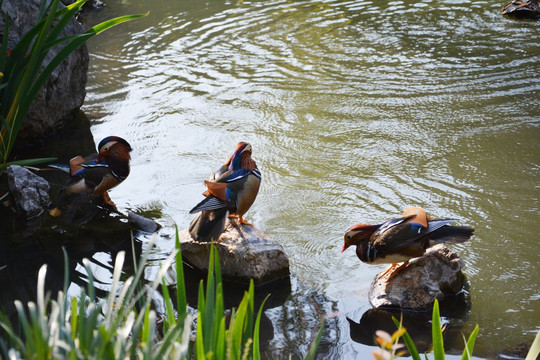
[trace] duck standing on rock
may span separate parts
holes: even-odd
[[[208,190],[202,194],[206,197],[191,210],[190,214],[201,212],[198,216],[193,219],[189,227],[189,232],[194,240],[202,242],[217,240],[224,230],[227,216],[239,218],[239,223],[243,225],[251,225],[243,217],[255,200],[260,186],[261,174],[257,167],[256,162],[251,158],[252,148],[250,144],[245,142],[239,142],[234,152],[225,163],[215,172],[211,174],[209,180],[205,182]]]
[[[447,225],[457,219],[438,219],[428,218],[424,209],[417,207],[408,207],[403,213],[401,217],[392,219],[377,225],[360,224],[352,226],[346,230],[342,252],[352,245],[357,246],[356,253],[359,259],[363,262],[371,264],[378,264],[389,263],[393,265],[378,276],[382,277],[388,274],[388,279],[397,271],[406,267],[409,260],[424,255],[427,248],[439,243],[457,244],[466,241],[472,236],[474,229],[467,226],[453,226]],[[397,268],[397,262],[405,262]]]
[[[71,176],[68,182],[60,191],[57,198],[57,203],[61,204],[66,197],[71,194],[88,194],[94,197],[102,196],[105,203],[112,206],[115,206],[108,195],[108,191],[125,180],[129,174],[130,170],[130,152],[132,149],[129,143],[125,140],[116,136],[108,136],[101,141],[98,146],[98,152],[85,157],[77,156],[70,160],[68,170],[60,166],[52,166],[69,172]],[[57,208],[51,210],[51,215],[56,216],[60,214]]]

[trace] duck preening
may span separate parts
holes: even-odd
[[[438,219],[428,218],[425,210],[419,207],[408,207],[403,213],[401,217],[388,220],[381,224],[373,225],[362,224],[354,225],[346,230],[342,252],[352,245],[356,245],[356,253],[360,261],[371,264],[378,264],[389,263],[393,265],[380,276],[384,276],[387,272],[396,268],[395,263],[404,262],[403,267],[405,267],[410,259],[422,256],[429,247],[439,243],[455,244],[465,242],[472,236],[474,229],[467,226],[455,226],[449,225],[457,219]]]
[[[202,194],[206,197],[191,210],[190,214],[202,212],[190,222],[189,232],[194,240],[205,242],[217,240],[224,230],[227,216],[232,217],[238,217],[240,225],[251,225],[243,217],[255,200],[260,186],[261,174],[255,162],[251,157],[252,153],[252,148],[250,144],[243,142],[238,143],[234,152],[229,158],[218,170],[211,174],[209,180],[204,182],[208,190]]]
[[[104,202],[109,205],[115,206],[108,195],[108,191],[118,185],[126,179],[130,171],[130,152],[132,149],[129,143],[125,140],[116,136],[110,136],[103,139],[98,146],[98,152],[84,157],[79,155],[71,159],[69,163],[69,168],[65,169],[71,176],[67,183],[59,192],[56,203],[61,205],[69,194],[87,194],[91,197],[103,197]],[[62,166],[52,166],[58,168],[65,170]],[[51,214],[56,214],[56,212],[51,212]]]

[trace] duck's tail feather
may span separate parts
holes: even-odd
[[[71,170],[69,165],[65,164],[49,164],[48,167],[56,169],[63,171],[67,173],[70,173]]]
[[[226,208],[228,207],[228,203],[213,196],[209,196],[205,198],[198,204],[192,209],[191,209],[189,213],[193,214],[200,211],[210,210],[214,210]]]
[[[431,234],[431,241],[439,243],[456,244],[464,242],[470,239],[476,229],[466,226],[452,226],[446,225],[437,230]]]
[[[215,210],[204,210],[198,214],[196,216],[190,223],[188,231],[193,239],[200,242],[209,242],[213,240],[216,241],[224,231],[225,227],[225,223],[229,212],[227,208],[223,208]]]

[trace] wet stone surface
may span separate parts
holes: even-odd
[[[44,207],[49,203],[49,192],[50,188],[49,184],[46,180],[23,167],[15,165],[7,167],[8,183],[9,188],[14,198],[17,215],[27,219],[33,218],[40,215],[44,211]]]
[[[255,284],[259,284],[285,277],[290,274],[288,257],[280,244],[252,226],[239,226],[236,221],[227,221],[226,229],[215,244],[219,254],[223,277],[241,282],[249,282],[249,279],[254,279]],[[187,230],[182,230],[179,235],[183,259],[190,264],[200,270],[207,271],[211,242],[199,242],[192,239]]]
[[[463,260],[456,254],[443,245],[436,245],[426,251],[426,255],[411,260],[407,267],[396,272],[389,278],[387,274],[377,277],[371,285],[369,296],[370,303],[376,308],[397,308],[413,310],[430,310],[435,299],[442,300],[447,296],[456,295],[464,288],[465,279],[461,271],[464,266]]]

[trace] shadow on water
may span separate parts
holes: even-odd
[[[350,332],[350,338],[355,342],[370,346],[378,346],[376,340],[376,331],[382,330],[390,334],[394,333],[397,329],[393,319],[400,321],[403,326],[411,337],[419,352],[420,353],[428,353],[432,347],[432,316],[431,311],[400,311],[397,309],[381,309],[371,308],[363,313],[360,320],[357,322],[348,317],[346,319],[349,324]],[[470,309],[469,297],[467,291],[463,291],[455,296],[448,296],[440,302],[440,313],[443,318],[442,328],[445,347],[446,354],[461,354],[463,349],[462,336],[463,330],[459,323],[467,319]],[[399,344],[404,344],[402,337]]]
[[[82,227],[74,226],[52,218],[46,213],[27,227],[9,213],[12,211],[2,206],[2,220],[0,225],[3,230],[3,238],[0,244],[0,304],[12,320],[16,312],[12,300],[20,300],[24,305],[30,301],[36,302],[36,291],[38,271],[43,264],[47,264],[46,289],[54,298],[64,285],[64,248],[68,257],[69,281],[85,289],[88,281],[87,274],[78,270],[84,258],[89,259],[90,263],[111,272],[114,267],[114,260],[119,251],[124,251],[129,254],[134,253],[140,255],[142,249],[141,242],[137,240],[132,242],[130,225],[116,216],[101,213]],[[103,263],[93,257],[98,253],[106,253],[110,255],[111,263]],[[133,273],[132,257],[127,255],[123,270],[128,273]],[[105,296],[107,294],[96,289],[98,296]]]

